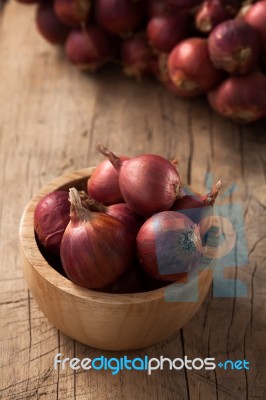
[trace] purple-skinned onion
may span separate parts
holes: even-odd
[[[188,34],[188,20],[186,14],[182,13],[177,13],[173,15],[163,15],[154,17],[148,22],[147,29],[147,35],[149,42],[153,48],[159,52],[168,53],[182,40],[186,38]]]
[[[223,116],[241,123],[247,123],[255,121],[266,116],[266,76],[257,70],[247,75],[243,76],[231,76],[224,81],[216,88],[208,93],[208,99],[211,107],[217,112]]]
[[[184,214],[190,218],[194,222],[198,224],[201,220],[211,212],[212,212],[212,208],[219,193],[222,183],[220,179],[208,194],[204,195],[201,195],[194,192],[189,188],[182,187],[182,194],[185,194],[176,200],[171,210],[177,211]]]
[[[81,23],[85,23],[88,19],[89,14],[91,7],[91,0],[54,0],[54,8],[55,12],[60,20],[65,24],[70,26],[79,27]]]
[[[105,160],[96,167],[91,176],[88,180],[87,185],[87,191],[90,197],[105,205],[110,205],[123,202],[124,200],[119,187],[119,183],[118,172],[109,160]],[[121,156],[121,159],[128,159],[127,157]]]
[[[97,0],[95,3],[95,18],[98,25],[103,29],[110,33],[123,36],[130,34],[135,29],[142,19],[144,12],[143,1],[121,0]]]
[[[138,257],[139,261],[146,272],[155,279],[170,281],[176,281],[185,273],[189,274],[199,266],[202,253],[202,244],[200,235],[199,226],[186,216],[176,211],[165,211],[154,215],[143,224],[136,238]]]
[[[174,202],[180,195],[180,178],[177,169],[167,160],[159,155],[147,154],[143,154],[127,160],[123,160],[117,156],[104,146],[98,144],[97,149],[110,160],[119,173],[119,186],[124,199],[129,208],[138,214],[145,216],[149,216],[154,213],[170,209]]]
[[[209,51],[211,60],[216,68],[224,70],[231,74],[238,74],[242,75],[246,74],[252,70],[256,64],[258,59],[260,48],[260,39],[258,34],[255,29],[242,20],[238,19],[225,21],[218,25],[211,33],[209,37]]]
[[[36,206],[34,216],[34,228],[38,239],[42,246],[50,253],[56,255],[60,255],[60,248],[62,237],[70,219],[69,212],[70,214],[70,205],[68,199],[68,192],[64,191],[54,191],[41,199]]]
[[[128,207],[126,203],[120,203],[108,206],[108,207],[100,203],[95,201],[94,199],[89,198],[85,201],[86,205],[91,211],[105,213],[114,217],[121,221],[123,225],[127,227],[128,231],[135,237],[144,221],[142,217],[134,212]]]
[[[113,284],[128,269],[132,262],[134,240],[132,236],[124,225],[117,219],[109,215],[102,213],[95,213],[83,207],[79,194],[75,188],[71,188],[69,192],[70,205],[70,221],[64,233],[61,244],[60,253],[63,267],[66,274],[71,281],[83,287],[91,289],[101,289]]]

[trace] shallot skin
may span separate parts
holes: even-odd
[[[107,214],[112,216],[116,218],[122,222],[128,229],[133,235],[135,238],[144,221],[142,217],[136,213],[131,210],[125,203],[122,203],[118,204],[110,205],[107,209]]]
[[[210,104],[213,109],[223,116],[230,118],[240,123],[248,123],[257,120],[266,116],[266,76],[256,70],[248,75],[239,77],[230,77],[223,82],[216,88],[208,94],[208,99]]]
[[[69,33],[69,27],[63,24],[61,20],[57,16],[54,11],[52,3],[48,2],[40,2],[38,6],[36,13],[36,22],[37,28],[40,33],[46,40],[52,44],[60,44],[60,45],[64,44],[66,40]]]
[[[68,199],[68,193],[64,191],[54,191],[40,200],[35,209],[34,218],[34,228],[40,242],[47,251],[52,254],[59,255],[61,242],[64,232],[69,222],[70,218],[69,214],[70,210],[70,205]]]
[[[124,199],[129,208],[140,215],[149,216],[154,213],[170,209],[179,194],[180,186],[180,180],[179,175],[175,167],[169,163],[166,159],[160,156],[151,154],[144,154],[133,158],[122,164],[119,174],[119,185]]]
[[[86,22],[88,18],[91,5],[91,0],[54,0],[54,8],[55,12],[60,20],[67,25],[77,27],[82,23]]]
[[[95,17],[97,24],[107,31],[113,34],[122,35],[126,35],[130,34],[134,30],[141,20],[143,16],[144,7],[143,6],[143,1],[121,0],[97,0],[95,3]]]
[[[260,41],[259,36],[255,29],[242,20],[229,20],[221,23],[213,30],[209,37],[209,51],[211,59],[216,68],[220,68],[231,74],[246,74],[253,69],[258,59],[260,48]]]
[[[177,45],[171,52],[168,59],[168,70],[170,78],[175,87],[175,90],[178,95],[182,97],[188,98],[200,95],[205,93],[220,82],[223,76],[222,72],[217,70],[211,62],[208,49],[208,43],[206,39],[198,38],[190,38],[184,40]]]
[[[220,0],[205,0],[202,4],[196,15],[196,26],[200,32],[211,32],[214,27],[223,21],[228,19],[231,17],[230,13],[226,10],[224,6]]]
[[[174,281],[184,276],[183,273],[190,273],[199,266],[201,255],[202,244],[200,234],[199,227],[184,215],[175,211],[166,211],[154,215],[145,222],[141,228],[137,236],[137,249],[139,261],[146,272],[154,278],[159,280]]]
[[[260,35],[263,46],[265,51],[266,51],[266,0],[263,0],[251,6],[244,18],[245,21],[255,29],[257,30],[257,31]]]
[[[220,179],[208,194],[204,196],[196,193],[192,191],[189,187],[183,187],[181,193],[185,195],[176,200],[172,208],[174,210],[184,214],[188,217],[194,222],[198,224],[202,219],[212,214],[213,212],[212,208],[219,193],[220,189],[222,185],[222,181]]]
[[[87,183],[87,191],[90,197],[107,206],[114,204],[123,202],[124,200],[119,187],[119,183],[118,172],[108,159],[100,163],[95,169],[92,174]],[[123,159],[128,159],[125,157],[120,157]]]
[[[83,30],[72,30],[68,36],[65,46],[66,54],[69,60],[79,68],[84,70],[95,71],[104,65],[113,58],[116,50],[115,42],[102,30],[96,26],[92,25]]]
[[[147,35],[150,43],[155,50],[165,53],[169,53],[179,42],[187,37],[188,33],[188,22],[186,14],[182,13],[171,15],[164,15],[153,17],[149,22],[147,26]]]
[[[72,214],[71,219],[65,231],[61,244],[60,254],[64,270],[70,280],[79,285],[91,289],[101,289],[115,282],[128,268],[131,265],[133,252],[133,240],[126,227],[120,221],[113,217],[103,213],[92,213],[82,207],[80,216]]]
[[[127,76],[135,78],[139,80],[146,75],[150,74],[150,63],[153,56],[152,51],[149,45],[148,45],[146,37],[143,35],[135,35],[122,41],[120,50],[123,69],[123,71]]]

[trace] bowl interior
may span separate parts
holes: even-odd
[[[182,285],[178,288],[175,282],[161,288],[145,292],[141,292],[129,294],[115,294],[96,291],[80,287],[71,281],[53,268],[48,262],[41,252],[36,241],[33,224],[35,207],[42,197],[55,190],[63,190],[67,191],[70,187],[75,187],[79,190],[86,190],[87,181],[94,169],[93,167],[66,174],[54,180],[42,188],[33,198],[28,204],[22,216],[20,227],[20,238],[22,251],[37,273],[61,290],[70,294],[84,299],[85,298],[99,302],[120,304],[139,303],[154,301],[165,298],[166,289],[168,293],[175,291],[176,296],[179,289],[181,298],[185,290],[183,286],[187,286],[187,291],[192,286],[197,284],[197,276],[191,279],[189,285]]]

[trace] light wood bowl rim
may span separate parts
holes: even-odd
[[[46,260],[41,253],[36,242],[33,223],[34,219],[34,210],[39,200],[47,194],[73,181],[78,180],[85,179],[90,177],[95,167],[88,167],[64,174],[54,179],[47,184],[34,195],[27,205],[23,213],[20,223],[19,234],[21,249],[31,265],[41,278],[47,281],[59,290],[81,299],[105,304],[110,303],[123,306],[124,305],[151,302],[164,299],[165,287],[149,291],[130,294],[116,294],[100,292],[84,288],[72,282],[55,270]],[[174,281],[167,287],[175,285]],[[203,270],[198,273],[201,274]]]

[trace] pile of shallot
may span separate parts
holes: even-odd
[[[98,150],[107,158],[96,167],[86,183],[86,189],[71,187],[69,191],[58,190],[48,194],[39,201],[35,209],[34,218],[34,226],[37,242],[42,253],[49,263],[76,284],[86,288],[113,293],[133,293],[156,289],[178,280],[186,280],[190,274],[197,274],[208,258],[205,251],[208,241],[205,230],[201,229],[201,222],[212,215],[212,208],[221,186],[220,180],[206,196],[196,194],[182,184],[175,162],[171,163],[162,156],[151,154],[142,154],[132,158],[118,156],[102,145],[98,145]]]
[[[36,21],[39,32],[51,43],[65,46],[66,57],[80,69],[95,71],[110,62],[120,63],[125,74],[138,79],[149,75],[153,76],[178,97],[189,98],[206,94],[211,107],[220,114],[241,123],[251,122],[266,116],[266,0],[48,0],[16,0],[26,4],[38,3]]]

